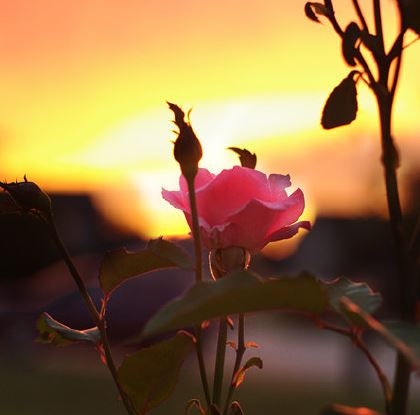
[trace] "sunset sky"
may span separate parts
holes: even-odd
[[[160,187],[175,188],[178,177],[178,167],[172,158],[172,116],[165,103],[167,99],[187,109],[192,108],[191,121],[203,145],[205,155],[202,165],[216,172],[237,163],[236,157],[224,149],[229,146],[246,147],[258,154],[258,168],[269,173],[289,173],[294,184],[306,191],[309,217],[317,213],[350,214],[378,214],[384,205],[375,104],[366,87],[359,88],[359,119],[349,127],[326,132],[318,125],[322,106],[329,93],[351,70],[342,62],[339,40],[327,24],[311,23],[303,14],[304,1],[262,0],[257,1],[141,0],[12,0],[0,0],[0,147],[1,179],[13,180],[25,174],[49,191],[88,191],[94,194],[99,207],[111,217],[147,236],[187,233],[182,216],[160,198]],[[419,118],[420,94],[420,42],[407,49],[395,116],[395,133],[402,154],[401,178],[408,178],[420,173]],[[344,27],[353,17],[351,1],[337,0],[336,14]],[[383,0],[389,38],[394,34],[393,0]],[[371,1],[361,1],[368,11]],[[406,40],[415,38],[411,32]]]

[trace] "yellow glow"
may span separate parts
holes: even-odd
[[[322,107],[328,94],[350,71],[341,58],[340,42],[327,23],[320,25],[309,22],[302,11],[304,2],[244,2],[240,0],[203,2],[192,0],[120,3],[116,0],[75,0],[70,3],[48,1],[48,7],[40,7],[35,3],[3,2],[0,20],[0,38],[9,40],[0,44],[0,88],[2,95],[0,102],[0,156],[2,178],[13,180],[26,174],[49,191],[92,191],[99,207],[114,221],[147,236],[188,233],[183,216],[160,198],[160,187],[176,188],[179,170],[172,158],[172,116],[165,103],[166,99],[175,102],[187,110],[192,107],[191,121],[203,145],[204,155],[201,165],[215,172],[237,163],[237,157],[224,149],[229,146],[245,147],[258,154],[258,168],[269,173],[290,173],[294,184],[305,189],[310,198],[309,215],[322,214],[345,215],[383,213],[384,201],[375,103],[367,87],[360,84],[358,120],[350,126],[327,132],[320,129],[319,122]],[[406,51],[394,119],[395,133],[402,155],[401,180],[418,174],[420,162],[418,109],[420,105],[419,44]],[[383,6],[388,46],[395,33],[394,2],[388,0]],[[336,1],[336,13],[343,25],[355,17],[350,1]],[[370,5],[368,23],[372,24]]]

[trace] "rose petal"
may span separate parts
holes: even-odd
[[[196,192],[213,180],[215,176],[215,175],[204,168],[199,168],[196,176],[195,179],[194,185]],[[182,175],[181,175],[179,180],[180,190],[186,194],[188,193],[188,187],[187,182],[184,176]]]
[[[252,200],[241,209],[229,217],[225,223],[230,223],[224,229],[222,234],[220,235],[212,229],[213,234],[209,238],[213,240],[213,244],[216,239],[220,247],[237,246],[241,246],[248,249],[253,252],[257,251],[265,245],[267,237],[277,231],[286,226],[293,224],[300,216],[304,208],[304,201],[303,194],[299,189],[288,198],[280,202],[266,202],[258,200]]]
[[[272,196],[272,200],[280,200],[288,196],[286,192],[285,189],[291,186],[290,175],[272,174],[268,177],[269,182]]]
[[[184,194],[180,191],[169,191],[165,189],[162,188],[161,195],[162,193],[162,197],[174,207],[181,210],[189,212],[189,204],[185,203],[185,199]]]
[[[293,193],[286,199],[282,200],[278,203],[286,208],[282,214],[277,216],[276,220],[272,222],[270,228],[269,233],[272,233],[277,230],[284,226],[289,225],[297,221],[303,212],[305,207],[304,195],[300,188]]]
[[[199,213],[211,226],[213,226],[227,222],[227,218],[234,212],[246,205],[252,199],[258,199],[267,201],[271,201],[271,191],[269,186],[267,177],[262,172],[242,167],[236,166],[232,169],[228,170],[224,170],[205,186],[197,191],[197,201]]]
[[[303,229],[309,230],[311,229],[311,225],[309,221],[301,221],[289,226],[284,227],[276,231],[268,236],[265,240],[264,245],[268,244],[269,242],[273,242],[278,241],[283,239],[287,239],[292,237],[298,232],[300,228],[305,228]]]

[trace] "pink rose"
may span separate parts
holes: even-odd
[[[290,177],[278,174],[271,174],[268,178],[263,172],[243,167],[236,166],[217,175],[212,174],[206,169],[200,168],[195,180],[195,185],[200,227],[203,243],[210,249],[225,248],[233,246],[246,248],[251,252],[257,252],[270,242],[290,238],[297,233],[300,227],[310,230],[310,223],[306,221],[296,222],[304,210],[304,194],[299,188],[288,197],[285,189],[291,185]],[[191,218],[187,184],[183,176],[180,177],[180,191],[161,190],[163,198],[175,207],[183,211],[191,228]]]

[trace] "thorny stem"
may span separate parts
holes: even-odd
[[[195,268],[196,282],[202,281],[202,249],[200,233],[196,200],[194,183],[195,179],[194,177],[190,178],[186,177],[188,188],[192,222],[192,233],[194,241],[195,255]],[[195,336],[196,340],[195,345],[196,352],[201,380],[206,401],[208,406],[211,404],[211,400],[206,368],[203,355],[202,334],[202,329],[200,325],[195,326]]]
[[[224,374],[224,369],[226,349],[227,335],[227,317],[221,317],[219,321],[219,329],[216,355],[214,376],[213,391],[212,403],[219,407],[220,407],[222,390]]]
[[[401,16],[401,33],[397,41],[397,63],[391,88],[387,88],[390,69],[390,63],[386,60],[378,62],[380,88],[376,92],[380,120],[382,151],[382,160],[384,171],[386,190],[391,229],[396,253],[396,257],[399,274],[398,283],[398,292],[400,317],[406,321],[413,322],[415,318],[417,285],[416,276],[410,271],[407,247],[403,233],[402,212],[401,208],[396,170],[398,166],[398,153],[392,137],[392,110],[402,61],[404,32],[403,16]],[[411,370],[408,362],[402,355],[398,353],[396,365],[396,372],[394,380],[393,398],[391,408],[393,415],[403,415],[407,413]]]
[[[240,368],[243,356],[246,350],[244,338],[244,314],[239,314],[238,319],[238,337],[236,353],[236,357],[233,371],[231,381],[228,392],[223,413],[223,415],[226,415],[230,405],[235,388],[233,381],[236,374]]]
[[[349,337],[353,342],[365,355],[371,365],[375,371],[380,382],[383,390],[385,402],[386,415],[391,415],[392,413],[391,407],[392,399],[392,389],[389,381],[386,375],[377,361],[371,353],[362,339],[359,333],[357,333],[353,330],[334,325],[333,324],[321,321],[315,321],[321,328]]]
[[[46,221],[51,235],[78,288],[81,295],[85,302],[91,317],[98,329],[100,334],[101,342],[104,351],[106,364],[110,372],[119,392],[124,405],[127,411],[131,415],[136,415],[133,405],[123,389],[118,378],[117,370],[113,359],[107,334],[106,323],[100,316],[100,314],[87,290],[86,286],[68,252],[57,230],[52,214],[50,214]]]
[[[402,229],[402,214],[400,202],[396,170],[398,166],[398,153],[393,140],[391,124],[392,120],[392,110],[402,62],[403,44],[404,35],[406,30],[405,17],[400,6],[400,33],[388,55],[385,51],[381,12],[380,7],[380,0],[373,0],[376,34],[379,41],[379,51],[373,55],[378,68],[378,80],[375,79],[371,70],[359,49],[355,52],[355,57],[367,74],[371,88],[375,95],[377,101],[380,119],[382,152],[382,162],[384,171],[388,209],[393,240],[396,252],[396,257],[399,274],[398,282],[399,286],[398,291],[401,319],[411,322],[415,320],[415,314],[417,294],[417,283],[415,274],[410,271],[408,253]],[[410,367],[404,356],[398,355],[391,410],[392,415],[406,415],[409,390]],[[333,13],[328,17],[336,33],[343,39],[343,32]],[[391,64],[396,57],[397,61],[391,85],[389,85],[390,70]],[[362,13],[355,0],[354,3],[357,13]]]

